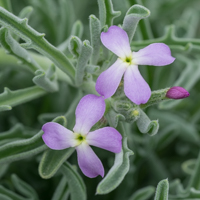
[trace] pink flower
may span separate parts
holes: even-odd
[[[188,91],[187,90],[183,88],[178,86],[175,86],[171,88],[167,91],[166,96],[167,97],[171,99],[182,99],[188,97],[190,95]]]
[[[98,147],[116,153],[120,153],[122,146],[122,137],[120,133],[115,129],[111,127],[106,127],[90,132],[91,127],[97,122],[101,119],[105,111],[105,104],[104,99],[105,98],[90,94],[83,97],[80,101],[76,109],[76,122],[74,127],[72,131],[64,127],[57,123],[53,122],[49,122],[43,125],[42,129],[44,133],[42,137],[46,145],[50,148],[56,150],[60,150],[65,149],[71,147],[75,147],[77,152],[78,158],[78,163],[80,168],[85,175],[91,178],[95,177],[99,175],[104,176],[104,169],[102,164],[100,160],[94,152],[90,146],[90,145]]]
[[[105,47],[106,47],[118,56],[117,60],[112,66],[102,73],[100,75],[97,80],[96,85],[96,89],[99,94],[105,97],[105,99],[111,97],[116,91],[118,87],[123,75],[124,75],[124,90],[125,94],[130,100],[136,104],[142,104],[146,103],[149,99],[151,95],[151,90],[149,86],[143,78],[140,73],[138,69],[138,65],[150,65],[161,66],[170,64],[176,59],[171,56],[171,52],[168,46],[163,43],[155,43],[148,46],[142,49],[137,52],[131,52],[128,35],[124,30],[117,26],[111,26],[107,32],[101,32],[101,40]]]

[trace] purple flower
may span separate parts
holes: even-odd
[[[171,88],[167,91],[166,96],[167,97],[171,99],[182,99],[188,97],[190,95],[188,91],[187,90],[183,88],[178,86],[175,86]]]
[[[151,90],[149,86],[143,78],[140,73],[138,69],[138,65],[151,65],[160,66],[167,65],[171,63],[176,59],[171,56],[171,52],[168,46],[162,43],[155,43],[148,46],[142,49],[137,52],[131,52],[128,35],[124,30],[119,27],[115,26],[111,26],[107,32],[101,32],[101,40],[104,46],[106,47],[114,53],[119,57],[115,63],[98,77],[96,84],[96,88],[97,92],[105,98],[105,99],[111,97],[116,91],[121,80],[124,74],[124,90],[125,94],[130,100],[136,104],[142,104],[146,103],[149,99],[151,95]]]
[[[121,150],[122,144],[122,137],[120,133],[115,129],[111,127],[106,127],[90,132],[89,132],[92,126],[101,119],[105,111],[105,104],[104,99],[105,98],[90,94],[83,97],[80,101],[76,109],[76,122],[72,132],[71,131],[57,123],[53,122],[49,122],[43,125],[42,129],[44,133],[42,137],[46,145],[50,148],[56,150],[60,150],[65,149],[71,147],[75,147],[77,152],[78,158],[78,163],[80,168],[85,175],[91,178],[95,177],[99,175],[104,176],[104,169],[102,164],[100,160],[89,145],[99,147],[118,154]]]

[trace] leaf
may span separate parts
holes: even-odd
[[[68,199],[69,193],[69,188],[67,183],[67,179],[63,176],[56,189],[51,200],[64,200]]]
[[[74,80],[75,74],[75,70],[73,66],[65,55],[46,40],[44,38],[44,34],[39,33],[32,28],[27,24],[27,19],[21,19],[15,16],[11,13],[2,8],[0,8],[0,24],[5,27],[17,34],[17,35],[27,42],[23,46],[23,47],[30,48],[32,48],[36,50],[42,54],[46,56],[58,67],[64,72],[71,77],[72,81]]]
[[[200,181],[199,177],[200,171],[200,152],[196,161],[195,167],[191,176],[188,183],[186,191],[187,190],[190,190],[188,189],[193,188],[197,190],[200,190]]]
[[[76,36],[71,36],[70,40],[69,41],[69,51],[74,55],[72,56],[78,57],[80,56],[82,49],[82,45],[83,47],[82,41]]]
[[[116,154],[115,155],[115,159],[114,164],[102,181],[98,184],[96,192],[96,194],[106,194],[112,191],[117,187],[119,186],[119,185],[123,180],[126,174],[128,173],[130,165],[129,160],[129,156],[132,155],[133,155],[133,153],[127,146],[127,137],[125,133],[124,127],[123,127],[122,123],[119,123],[117,130],[121,133],[123,138],[122,143],[122,150],[120,153]]]
[[[0,133],[0,146],[1,146],[9,142],[14,141],[18,139],[24,139],[29,138],[33,135],[32,134],[28,134],[24,129],[24,127],[20,124],[19,123],[17,124],[10,129],[10,130],[3,132]]]
[[[81,177],[68,162],[65,162],[62,166],[61,168],[63,175],[66,179],[68,183],[71,196],[71,200],[86,200],[86,190],[85,185]]]
[[[125,31],[127,32],[129,39],[130,43],[131,42],[135,33],[136,28],[139,21],[144,18],[148,17],[150,14],[150,12],[146,7],[139,5],[136,4],[129,8],[129,10],[127,12],[125,18],[124,16],[123,26],[122,26]]]
[[[12,142],[6,144],[0,147],[0,163],[10,163],[19,160],[23,159],[28,158],[41,152],[48,148],[46,146],[41,138],[41,136],[43,133],[43,131],[40,131],[40,132],[31,138],[29,139],[25,139]]]
[[[154,200],[168,200],[168,194],[169,186],[168,181],[169,180],[165,179],[161,181],[160,181],[157,186],[156,190],[156,194]]]
[[[38,196],[35,190],[29,185],[28,184],[17,177],[17,175],[13,174],[12,173],[11,178],[12,182],[14,186],[20,194],[24,195],[24,196],[28,197],[29,200],[38,200]]]
[[[93,50],[90,60],[90,63],[94,65],[96,65],[97,64],[100,52],[99,53],[101,44],[100,36],[101,32],[101,25],[99,20],[95,15],[91,15],[89,16],[90,28],[90,34],[91,46]]]
[[[145,113],[140,109],[140,117],[136,122],[137,125],[139,130],[141,130],[139,131],[143,133],[147,133],[151,136],[155,135],[156,134],[157,134],[159,127],[159,125],[158,120],[153,120],[151,121]]]
[[[72,148],[67,148],[69,149],[59,150],[55,150],[49,149],[45,151],[40,162],[39,169],[39,173],[42,178],[47,179],[48,179],[54,176],[55,174],[62,165],[71,155],[74,151],[76,149]]]
[[[148,200],[155,192],[155,188],[152,186],[148,186],[146,187],[138,190],[127,200]]]
[[[113,22],[114,18],[115,18],[121,15],[121,12],[119,11],[114,11],[113,7],[112,0],[98,0],[99,14],[99,16],[101,24],[101,28],[105,25],[111,26],[112,24],[113,26]]]
[[[45,72],[42,70],[38,70],[34,73],[37,75],[33,78],[33,82],[40,87],[45,90],[49,92],[53,92],[58,91],[59,87],[58,89],[58,84],[56,74],[56,67],[53,65],[51,65],[47,72]]]
[[[0,0],[0,6],[11,12],[12,12],[12,10],[11,1],[9,0]]]
[[[6,51],[8,53],[14,56],[19,59],[22,64],[27,66],[33,72],[34,72],[39,69],[41,69],[40,67],[35,61],[24,48],[22,48],[18,42],[14,39],[12,37],[8,30],[5,28],[1,28],[0,31],[0,42],[3,47]]]
[[[12,91],[7,88],[5,88],[3,93],[1,94],[0,95],[0,110],[10,110],[11,108],[12,107],[29,101],[37,98],[47,93],[42,89],[37,86],[33,86],[25,89],[21,89],[14,91]]]
[[[84,42],[83,40],[83,44],[81,49],[81,53],[80,53],[76,67],[76,73],[75,77],[76,83],[78,86],[82,85],[84,76],[85,74],[86,67],[91,55],[92,55],[92,51],[93,51],[92,47],[90,45],[89,41],[85,40]]]

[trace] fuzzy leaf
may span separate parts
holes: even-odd
[[[187,186],[187,190],[190,190],[188,189],[193,188],[197,190],[200,190],[200,181],[199,177],[200,171],[200,152],[199,155],[196,161],[195,167],[191,176],[189,180],[189,182]]]
[[[155,192],[155,188],[152,186],[148,186],[146,187],[138,190],[128,199],[131,200],[148,200]]]
[[[156,134],[157,134],[159,127],[159,125],[158,120],[153,120],[151,121],[145,113],[140,109],[140,118],[136,121],[138,128],[140,131],[140,132],[144,133],[148,133],[151,136],[155,135]]]
[[[42,70],[38,70],[34,73],[37,75],[33,78],[33,82],[40,87],[45,90],[49,92],[53,92],[58,91],[58,86],[56,74],[56,67],[53,65],[52,64],[46,73]]]
[[[12,38],[11,34],[9,32],[6,28],[1,28],[0,31],[0,42],[1,44],[8,54],[10,54],[18,58],[21,62],[23,64],[27,66],[33,72],[39,69],[41,69],[40,67],[28,53],[25,49],[20,46],[18,42],[16,42],[16,40]]]
[[[112,0],[98,0],[99,12],[99,16],[101,24],[101,26],[102,28],[105,24],[106,25],[110,26],[114,24],[113,23],[114,18],[115,18],[121,15],[121,12],[119,11],[114,11],[113,7]]]
[[[31,6],[27,6],[25,7],[20,11],[19,16],[19,17],[23,19],[24,18],[29,18],[33,11],[33,7]]]
[[[62,166],[61,168],[63,175],[66,179],[68,183],[71,196],[71,200],[86,200],[86,188],[84,183],[81,177],[68,162],[65,162]]]
[[[11,12],[12,12],[11,1],[9,0],[0,0],[0,6]]]
[[[21,19],[17,17],[11,13],[0,7],[0,24],[5,27],[12,31],[24,40],[27,42],[23,46],[23,47],[30,48],[32,48],[36,50],[42,54],[46,56],[58,67],[73,79],[74,79],[75,74],[75,70],[73,66],[67,58],[63,53],[53,46],[45,39],[44,38],[44,34],[39,33],[32,28],[27,24],[27,19]]]
[[[83,42],[83,43],[80,55],[79,56],[76,68],[76,70],[77,68],[75,77],[76,83],[79,87],[83,82],[83,79],[85,74],[85,70],[88,62],[92,53],[93,50],[89,43],[90,42],[86,40],[84,41]]]
[[[166,179],[161,181],[160,181],[157,186],[156,190],[156,194],[154,200],[168,200],[168,193],[169,187],[168,180]]]
[[[45,151],[40,162],[39,169],[39,173],[42,178],[47,179],[48,179],[55,175],[55,174],[61,166],[71,155],[74,151],[76,149],[72,148],[67,148],[69,149],[59,150],[53,150],[49,149]]]
[[[55,191],[51,200],[64,200],[68,199],[69,193],[69,188],[67,183],[67,179],[64,177],[63,176],[57,187]]]
[[[82,42],[77,36],[73,36],[70,38],[69,45],[69,51],[74,55],[72,56],[78,57],[80,56],[82,49]]]
[[[127,32],[129,39],[130,43],[131,42],[135,33],[135,31],[137,27],[138,22],[142,19],[148,17],[150,15],[150,11],[146,8],[144,6],[138,5],[132,5],[134,6],[130,7],[126,14],[126,15],[123,22],[123,29]]]
[[[105,177],[98,185],[97,187],[96,194],[106,194],[112,191],[117,187],[119,186],[119,185],[123,180],[126,174],[128,173],[130,165],[129,160],[129,156],[132,155],[133,155],[133,153],[127,146],[127,137],[125,133],[124,127],[123,127],[122,123],[119,123],[117,130],[121,133],[123,138],[122,143],[122,150],[120,153],[116,154],[115,155],[115,160],[114,164]]]
[[[5,88],[3,93],[1,94],[0,95],[0,111],[2,107],[2,110],[6,108],[12,107],[26,102],[37,98],[45,94],[46,94],[46,92],[40,88],[36,86],[35,86],[24,89],[16,90],[17,91],[12,91],[7,88]]]
[[[93,49],[93,52],[90,59],[90,63],[94,65],[97,64],[99,56],[100,47],[101,43],[100,39],[101,29],[101,25],[99,20],[96,16],[92,15],[91,14],[89,18],[90,26],[90,35],[91,45]]]
[[[14,186],[20,194],[24,195],[24,196],[28,197],[29,200],[38,200],[38,196],[35,190],[29,185],[25,182],[23,181],[18,177],[16,176],[18,175],[12,174],[11,177],[12,182]]]
[[[0,147],[0,163],[10,163],[14,161],[20,160],[25,158],[29,158],[29,157],[37,154],[47,149],[48,148],[44,143],[41,136],[42,136],[43,132],[44,131],[39,131],[37,134],[30,138],[16,141],[8,143]],[[54,121],[56,122],[64,124],[66,119],[62,116],[55,118]]]

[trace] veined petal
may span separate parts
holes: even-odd
[[[89,132],[86,138],[87,143],[90,145],[92,145],[115,153],[119,153],[121,151],[122,145],[122,137],[120,133],[115,129],[111,127],[106,127],[99,129],[92,132]]]
[[[138,105],[146,103],[149,99],[151,95],[151,90],[149,86],[143,78],[140,73],[137,65],[132,65],[127,68],[127,69],[124,76],[124,91],[126,96],[133,102]]]
[[[96,87],[95,85],[96,90],[100,95],[104,96],[105,99],[111,97],[116,91],[118,87],[122,77],[127,67],[127,63],[123,62],[121,59],[117,59],[117,60],[113,65],[103,72],[101,73],[96,82]]]
[[[102,164],[100,160],[88,144],[84,143],[82,143],[82,144],[76,147],[78,158],[78,163],[80,168],[84,175],[90,178],[93,178],[99,175],[104,176],[104,169]]]
[[[107,32],[102,32],[101,35],[101,40],[104,46],[117,55],[118,57],[123,58],[129,57],[131,55],[131,51],[130,47],[129,40],[127,33],[121,28],[117,26],[111,26],[108,30]]]
[[[74,132],[83,134],[87,134],[93,125],[101,119],[104,114],[105,110],[105,104],[104,99],[102,96],[98,96],[91,94],[84,96],[80,101],[76,109],[76,123],[73,130],[74,130]]]
[[[45,143],[49,148],[57,150],[61,150],[69,147],[73,147],[76,142],[74,138],[74,135],[72,131],[71,131],[59,124],[54,122],[49,122],[45,124],[44,124],[42,128],[42,130],[44,131],[44,135],[43,133],[42,137]]]
[[[147,65],[162,66],[170,64],[173,62],[174,62],[175,58],[171,56],[171,52],[169,47],[163,43],[153,43],[155,44],[151,44],[146,47],[142,49],[137,52],[133,52],[133,62],[137,65]]]

